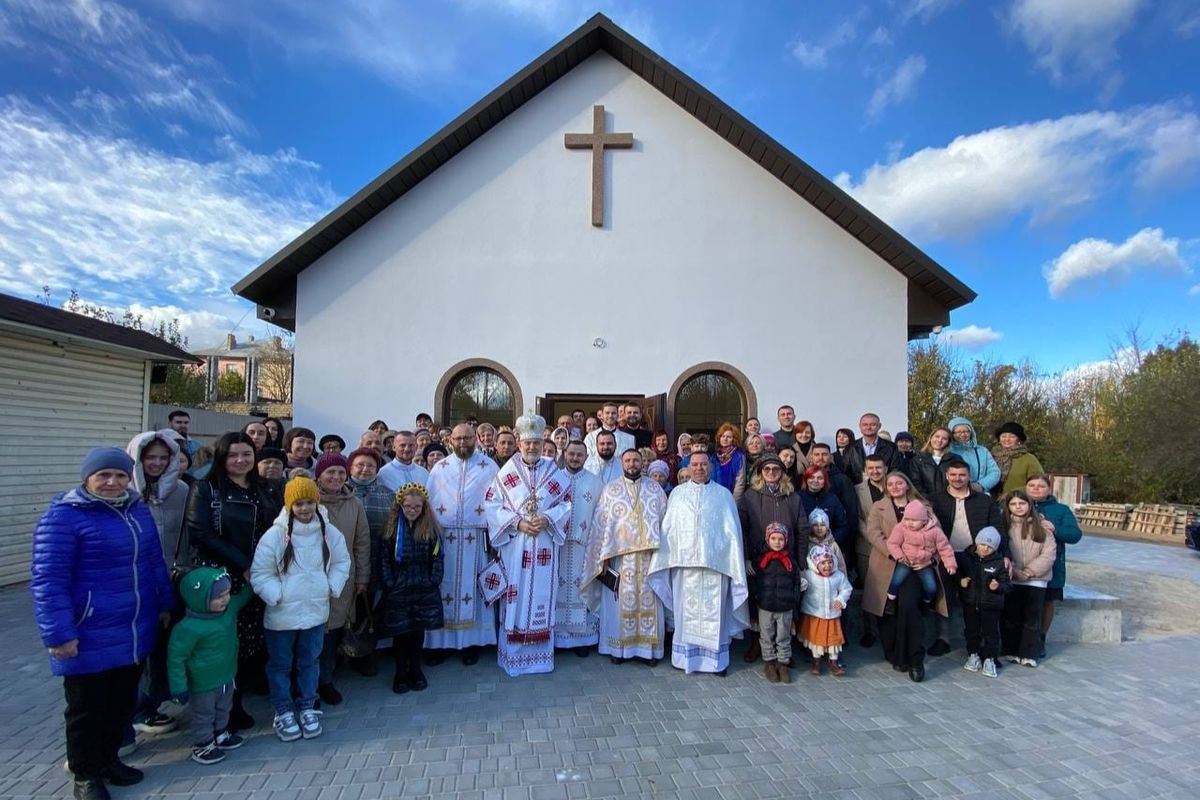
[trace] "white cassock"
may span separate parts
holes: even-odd
[[[614,434],[616,441],[616,447],[614,459],[619,463],[621,454],[630,449],[636,449],[636,441],[633,435],[617,429],[609,431]],[[597,456],[598,452],[597,443],[597,437],[604,428],[597,428],[585,436],[584,442],[587,448],[589,457]]]
[[[509,580],[509,586],[499,602],[500,629],[498,639],[498,663],[509,676],[551,672],[554,665],[554,642],[555,608],[558,585],[557,549],[564,542],[567,523],[571,516],[570,476],[555,465],[553,458],[541,457],[529,466],[518,453],[509,459],[494,479],[485,497],[490,541],[499,554]],[[534,535],[519,532],[516,526],[532,514],[547,518],[550,526]],[[536,511],[531,508],[531,500],[536,502]]]
[[[701,485],[690,481],[675,488],[670,495],[659,547],[652,560],[648,582],[665,607],[673,610],[675,629],[672,645],[672,665],[687,672],[720,672],[728,667],[730,641],[749,626],[747,601],[748,593],[740,524],[732,493],[713,481]]]
[[[445,627],[425,633],[425,648],[459,649],[496,643],[495,611],[484,604],[479,592],[477,577],[486,564],[487,524],[485,496],[499,468],[493,460],[477,450],[465,461],[453,453],[437,463],[428,479],[429,503],[442,530],[442,548],[444,555],[444,572],[441,588]]]
[[[598,477],[602,486],[605,486],[622,475],[621,459],[617,455],[606,461],[602,459],[597,455],[589,455],[583,468]]]
[[[591,611],[598,611],[600,619],[599,653],[621,658],[660,659],[663,655],[664,616],[662,604],[647,582],[652,557],[659,545],[662,522],[667,506],[667,498],[661,487],[652,479],[643,477],[631,482],[623,476],[605,485],[594,513],[580,588],[581,595]],[[596,579],[606,567],[612,567],[619,575],[618,592],[614,592]]]
[[[397,458],[393,460],[380,469],[378,475],[380,482],[389,489],[394,492],[407,483],[415,482],[426,486],[429,478],[429,472],[422,466],[415,464],[402,464]]]
[[[594,510],[604,486],[597,476],[583,468],[578,473],[567,472],[571,483],[571,516],[567,523],[564,542],[558,549],[558,592],[555,610],[554,643],[557,648],[574,648],[595,645],[599,638],[599,617],[589,611],[579,589],[581,583]]]

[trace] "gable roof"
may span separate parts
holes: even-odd
[[[37,333],[49,333],[60,337],[98,344],[102,348],[131,352],[147,360],[198,363],[198,359],[151,333],[87,317],[83,315],[0,293],[0,326],[17,330],[35,329]]]
[[[233,292],[258,304],[260,317],[294,331],[295,323],[295,282],[298,274],[521,106],[596,52],[606,52],[784,183],[907,278],[910,286],[910,308],[919,307],[921,320],[910,319],[910,337],[923,335],[948,319],[949,311],[974,301],[976,293],[829,180],[670,63],[600,13],[596,15],[486,96],[234,285]],[[929,300],[912,302],[913,288]]]

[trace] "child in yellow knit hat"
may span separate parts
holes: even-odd
[[[319,671],[318,661],[324,642],[324,628],[329,616],[330,598],[339,596],[349,577],[350,561],[344,537],[328,519],[325,510],[319,507],[320,493],[313,479],[298,476],[289,480],[284,490],[285,507],[257,545],[251,569],[251,585],[267,606],[264,623],[268,655],[267,676],[271,699],[275,709],[274,728],[281,741],[318,737],[322,732],[319,714],[314,711]],[[294,667],[297,675],[299,720],[292,707],[291,675]]]

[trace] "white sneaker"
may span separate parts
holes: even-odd
[[[1008,662],[1014,664],[1021,664],[1023,659],[1015,655],[1011,655],[1007,657]]]
[[[999,673],[998,672],[996,662],[992,659],[989,658],[984,661],[982,667],[982,674],[986,677],[993,678],[997,678]]]
[[[971,653],[964,665],[964,669],[971,672],[979,672],[982,665],[981,657],[977,654]]]
[[[320,712],[312,709],[301,711],[300,720],[300,727],[302,731],[303,738],[308,739],[315,738],[321,735],[323,731],[320,718]]]
[[[296,716],[292,711],[287,711],[274,717],[273,727],[279,739],[284,742],[290,742],[299,739],[302,735],[300,726],[297,722]]]
[[[1038,664],[1037,660],[1032,658],[1024,658],[1019,661],[1021,665],[1033,668],[1037,668]]]

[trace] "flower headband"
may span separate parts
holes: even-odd
[[[401,486],[396,492],[394,497],[398,500],[405,495],[412,493],[418,493],[422,495],[427,502],[429,499],[429,494],[425,486],[418,482],[410,482]]]

